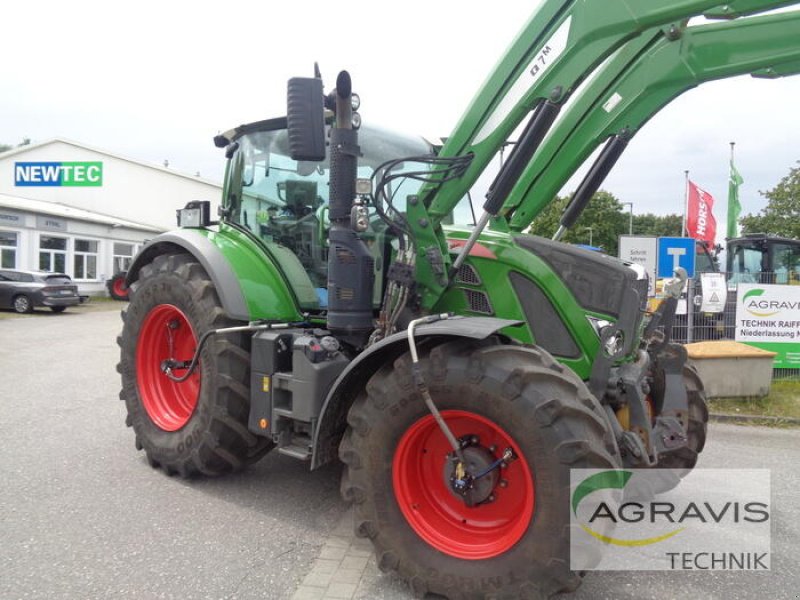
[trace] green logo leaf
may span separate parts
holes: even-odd
[[[633,474],[629,471],[615,470],[611,470],[596,474],[584,480],[578,485],[573,493],[572,500],[573,513],[577,516],[577,508],[583,498],[596,491],[603,489],[623,489]]]
[[[763,289],[757,289],[759,288],[751,290],[744,295],[742,300],[743,304],[747,299],[751,297],[755,297],[763,295],[766,291]]]

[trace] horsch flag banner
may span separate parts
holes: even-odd
[[[716,230],[716,221],[712,212],[714,201],[713,197],[694,183],[689,181],[688,186],[687,219],[686,218],[687,235],[692,238],[705,241],[711,246],[715,244]]]

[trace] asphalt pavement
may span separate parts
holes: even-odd
[[[309,473],[306,465],[274,453],[242,473],[220,479],[180,480],[151,469],[135,447],[132,431],[124,426],[125,410],[118,398],[119,378],[114,368],[119,356],[115,340],[121,328],[117,306],[112,304],[107,311],[72,309],[61,315],[40,312],[32,317],[0,320],[0,598],[94,598],[269,599],[349,598],[398,600],[412,598],[400,581],[378,572],[368,546],[350,534],[350,511],[337,493],[341,467],[334,465]],[[713,424],[701,466],[711,468],[771,468],[774,514],[772,571],[766,573],[744,572],[589,572],[575,600],[705,598],[733,599],[800,598],[800,430]]]

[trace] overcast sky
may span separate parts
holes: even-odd
[[[348,69],[362,101],[362,119],[408,133],[445,136],[531,12],[534,2],[494,2],[463,0],[410,0],[389,3],[354,0],[344,3],[310,1],[144,2],[45,1],[4,3],[3,59],[0,63],[0,142],[17,144],[24,136],[36,142],[60,136],[159,165],[168,158],[171,168],[221,181],[224,164],[221,151],[213,147],[212,136],[237,124],[284,114],[286,79],[296,75],[312,75],[313,61],[319,61],[326,83],[331,86],[339,69]],[[747,77],[709,84],[684,95],[654,118],[635,138],[603,187],[625,202],[634,202],[634,212],[676,213],[682,210],[685,171],[718,200],[715,212],[724,234],[730,141],[736,141],[736,162],[745,181],[740,192],[745,213],[759,211],[766,203],[758,192],[772,188],[800,158],[800,77],[765,82]]]

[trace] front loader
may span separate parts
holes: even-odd
[[[362,123],[349,75],[343,71],[326,94],[321,74],[289,80],[287,116],[239,126],[214,138],[228,159],[219,219],[212,222],[207,203],[191,203],[178,212],[179,229],[151,240],[127,271],[130,297],[120,338],[122,392],[137,445],[152,466],[185,477],[233,473],[274,450],[317,468],[338,458],[345,464],[341,492],[355,507],[356,533],[372,540],[380,569],[397,572],[416,594],[437,593],[453,598],[537,598],[575,589],[582,580],[569,564],[569,474],[571,468],[693,468],[704,446],[708,416],[702,382],[668,334],[686,273],[677,272],[657,313],[646,313],[648,281],[640,270],[613,258],[522,232],[597,145],[606,142],[562,218],[562,229],[572,225],[640,125],[686,88],[714,78],[758,72],[789,75],[800,65],[800,21],[795,13],[749,16],[794,2],[739,0],[722,5],[700,0],[586,2],[547,0],[527,23],[442,148]],[[518,128],[520,137],[487,193],[483,213],[469,226],[452,223],[478,176]],[[702,14],[726,21],[690,26],[689,18]]]

